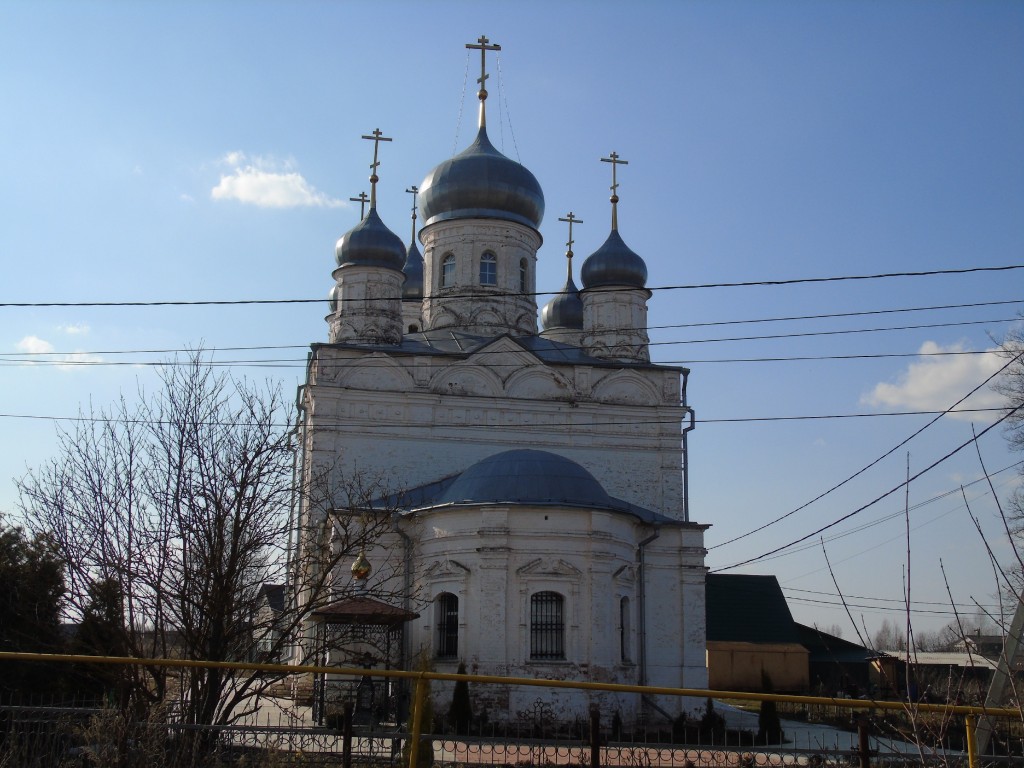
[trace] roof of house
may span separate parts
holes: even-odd
[[[264,583],[260,589],[258,597],[265,597],[269,606],[275,613],[279,613],[284,610],[285,596],[285,585],[279,584]]]
[[[419,617],[417,613],[400,608],[366,596],[357,596],[341,599],[312,612],[312,616],[330,624],[396,625],[413,620]]]
[[[796,627],[801,643],[810,652],[809,663],[867,663],[883,654],[858,644],[824,632],[816,628],[797,623]]]
[[[910,660],[911,664],[915,666],[955,667],[959,668],[995,670],[997,667],[996,663],[976,653],[972,654],[964,652],[924,652],[916,651],[911,653]],[[901,661],[906,661],[907,654],[905,650],[887,650],[879,653],[892,656]]]
[[[761,644],[784,643],[800,644],[801,639],[775,575],[713,574],[707,575],[706,593],[707,641],[712,642],[748,642]]]

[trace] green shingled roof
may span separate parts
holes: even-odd
[[[800,637],[778,581],[774,576],[731,574],[708,574],[706,584],[706,602],[707,640],[724,642],[779,643],[800,643]]]

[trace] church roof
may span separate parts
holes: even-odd
[[[674,524],[679,522],[653,511],[610,496],[592,474],[574,461],[554,453],[532,449],[516,449],[491,455],[472,465],[461,473],[379,500],[378,505],[415,510],[450,505],[497,504],[515,504],[549,506],[568,506],[607,510],[629,514],[647,523]]]
[[[449,328],[404,334],[400,344],[394,345],[361,343],[313,344],[313,349],[332,346],[384,352],[393,355],[453,355],[467,357],[493,342],[501,336],[472,334]],[[579,347],[557,341],[538,335],[508,336],[514,342],[544,362],[555,364],[574,364],[598,367],[661,369],[680,369],[682,366],[670,366],[647,362],[614,361],[589,356]]]

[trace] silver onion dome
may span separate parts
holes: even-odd
[[[424,260],[415,243],[411,242],[408,248],[406,260],[402,270],[405,277],[402,289],[402,300],[418,300],[423,298],[424,292]]]
[[[336,314],[339,307],[340,291],[340,287],[336,283],[331,289],[328,295],[328,301],[331,314]]]
[[[584,288],[591,288],[609,286],[644,288],[647,280],[647,268],[643,259],[626,245],[617,230],[613,228],[605,242],[590,256],[585,260],[581,269],[581,278]]]
[[[556,328],[583,329],[583,304],[576,286],[570,274],[560,294],[556,296],[544,306],[541,315],[542,326],[546,330]]]
[[[421,211],[426,225],[447,220],[465,218],[496,218],[515,222],[538,229],[544,214],[544,197],[538,181],[528,169],[500,153],[489,141],[485,127],[480,127],[475,141],[464,151],[434,168],[423,181],[419,191]]]
[[[339,267],[352,266],[371,266],[401,271],[406,259],[406,251],[401,239],[385,226],[376,211],[372,206],[368,213],[357,225],[338,240],[336,246],[336,260]]]
[[[563,504],[607,509],[616,507],[616,503],[589,471],[572,460],[550,452],[532,449],[518,449],[495,454],[476,463],[463,472],[439,499],[439,503],[522,503]]]

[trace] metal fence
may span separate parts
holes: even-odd
[[[344,702],[329,728],[312,722],[311,709],[286,698],[269,697],[256,712],[229,725],[213,726],[182,723],[172,707],[154,710],[146,720],[133,720],[116,711],[79,702],[9,701],[0,707],[0,768],[11,766],[141,766],[155,768],[163,765],[263,767],[320,765],[410,768],[478,766],[544,767],[549,766],[620,766],[690,768],[705,766],[907,766],[912,765],[971,766],[1024,765],[1024,716],[1016,710],[734,692],[661,688],[419,672],[374,670],[374,678],[404,678],[416,684],[410,716],[403,721],[361,722],[353,716],[352,701]],[[714,700],[718,722],[681,718],[674,722],[622,724],[614,714],[593,708],[575,723],[557,723],[544,716],[545,689],[576,688]],[[423,718],[428,680],[465,681],[478,685],[518,685],[538,688],[535,716],[490,723],[476,721],[462,734],[445,732],[443,718],[427,723]],[[233,669],[235,674],[307,673],[364,678],[368,670],[248,664],[218,664]],[[775,703],[784,719],[776,743],[757,743],[757,708],[763,700]],[[972,749],[976,719],[987,718],[994,735],[984,756]],[[4,659],[95,662],[95,658],[0,654],[0,675]],[[105,659],[105,663],[207,666],[202,662],[176,660]],[[183,744],[192,745],[195,754],[184,754]]]

